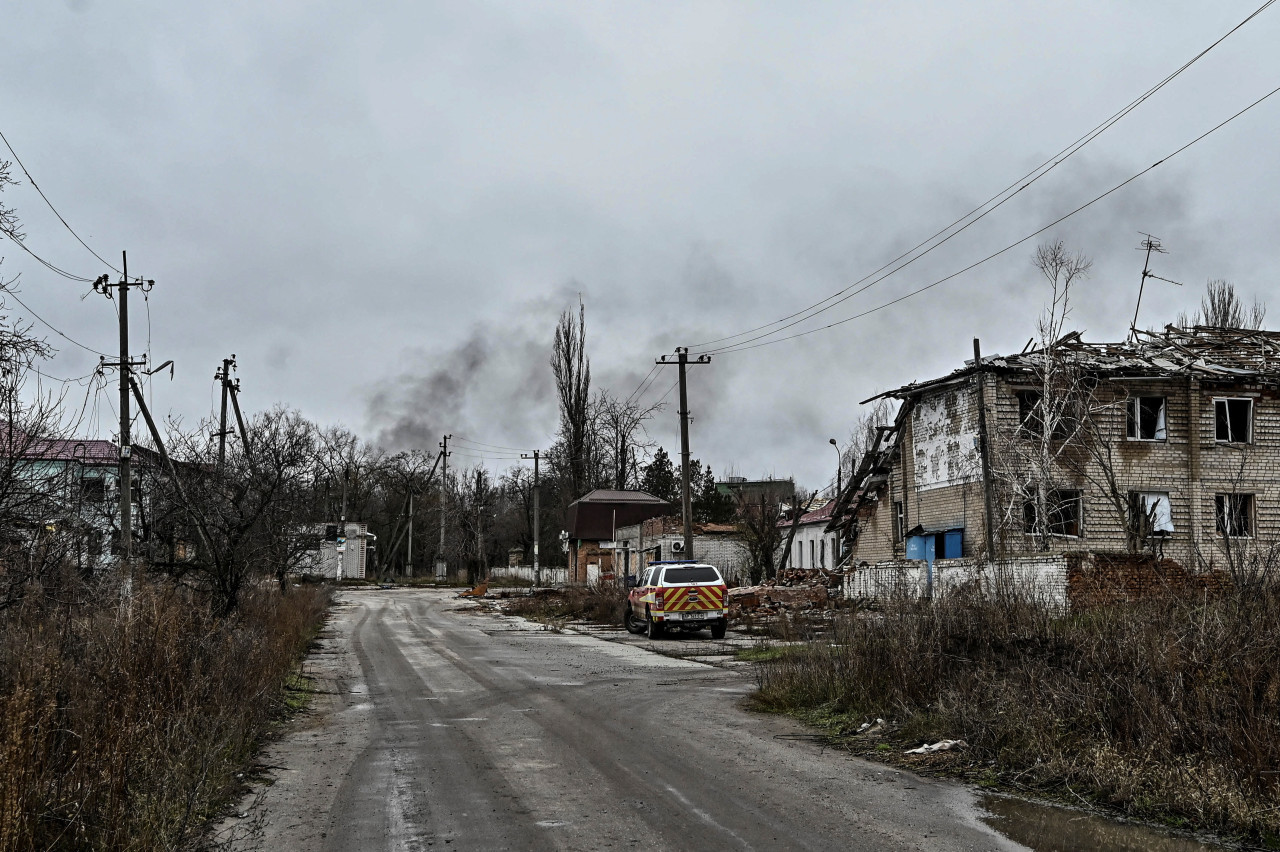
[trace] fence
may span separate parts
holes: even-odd
[[[534,570],[532,566],[494,566],[489,569],[489,578],[494,580],[503,579],[516,579],[533,585],[534,579]],[[568,584],[568,569],[563,567],[553,568],[544,566],[539,569],[539,578],[541,586],[556,586]]]

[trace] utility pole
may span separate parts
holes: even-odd
[[[1160,240],[1149,234],[1143,233],[1145,238],[1137,250],[1145,250],[1146,254],[1134,316],[1131,326],[1131,335],[1136,337],[1138,318],[1145,282],[1149,277],[1179,286],[1182,283],[1151,273],[1149,265],[1152,253],[1168,253],[1162,248]]]
[[[689,420],[689,411],[687,399],[686,370],[689,364],[709,364],[712,357],[708,354],[701,355],[694,361],[688,361],[688,347],[676,347],[676,360],[670,360],[670,356],[663,356],[654,363],[661,365],[677,364],[679,368],[679,398],[681,425],[682,508],[682,523],[684,530],[684,543],[685,559],[694,560],[690,475]]]
[[[532,454],[521,454],[522,459],[532,458],[534,465],[533,500],[533,562],[534,586],[540,585],[539,541],[540,537],[540,491],[539,466],[540,450],[534,450]]]
[[[414,488],[410,486],[408,497],[408,528],[406,546],[406,578],[413,578],[412,548],[413,538]]]
[[[439,502],[440,514],[440,533],[439,546],[435,569],[437,582],[443,582],[447,575],[447,563],[445,556],[446,509],[447,481],[447,460],[449,456],[448,443],[452,436],[446,434],[439,445],[441,449],[440,459],[442,466],[442,473]]]
[[[988,562],[994,562],[996,557],[994,529],[994,513],[993,488],[990,459],[990,447],[986,411],[984,379],[979,338],[973,338],[975,374],[977,385],[978,428],[983,482],[985,542]]]
[[[132,287],[141,287],[144,293],[149,292],[154,285],[154,281],[139,279],[130,281],[127,270],[127,252],[122,252],[122,267],[121,278],[113,285],[105,274],[93,282],[93,290],[111,298],[111,289],[118,289],[119,341],[119,362],[101,362],[103,367],[115,367],[119,369],[120,418],[119,497],[121,552],[123,560],[127,563],[132,554],[132,496],[130,382],[132,367],[145,365],[145,359],[134,361],[129,357],[128,291]]]
[[[224,470],[226,445],[228,397],[232,382],[230,376],[231,372],[235,367],[235,354],[231,358],[222,360],[222,365],[215,373],[214,381],[221,381],[221,403],[220,424],[218,434],[219,450],[217,470],[219,474]]]

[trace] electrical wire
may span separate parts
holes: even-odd
[[[58,219],[79,243],[97,259],[115,272],[123,274],[120,269],[116,268],[90,247],[76,232],[56,208],[38,185],[17,154],[1,130],[0,137],[28,180]]]
[[[76,346],[92,354],[96,354],[105,357],[109,357],[107,353],[101,351],[88,346],[72,338],[51,324],[32,309],[18,296],[14,290],[8,287],[0,287],[0,291],[11,296],[24,308],[42,324],[64,339]]]
[[[777,337],[753,344],[748,341],[701,354],[722,354],[745,351],[791,340],[836,327],[879,311],[913,297],[953,279],[1004,254],[1034,238],[1116,192],[1188,149],[1276,94],[1280,92],[1279,86],[1156,162],[1060,217],[1014,242],[951,274],[887,302],[840,320],[783,337]]]
[[[839,291],[807,307],[772,322],[735,334],[696,344],[689,348],[712,352],[725,351],[772,336],[831,309],[875,285],[937,249],[1008,202],[1049,173],[1153,96],[1233,34],[1271,6],[1277,0],[1268,0],[1242,21],[1130,103],[1029,172],[966,214],[877,269]],[[715,349],[704,349],[710,346],[761,332],[774,326],[781,326],[749,339]]]
[[[0,229],[0,233],[2,233],[29,255],[48,269],[61,276],[78,283],[92,283],[94,279],[70,273],[46,260],[27,247],[21,234],[13,229]]]
[[[503,450],[509,450],[517,453],[528,452],[533,452],[533,450],[524,448],[518,448],[489,444],[482,442],[475,441],[455,435],[450,440],[467,444]]]
[[[655,363],[651,368],[648,374],[643,378],[638,386],[628,395],[624,401],[624,406],[630,403],[638,395],[643,396],[642,388],[648,383],[650,379],[657,370],[660,365]]]

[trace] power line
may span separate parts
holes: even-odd
[[[526,452],[532,452],[532,450],[525,448],[518,448],[489,444],[455,436],[453,436],[452,440],[469,444],[475,445],[479,447],[486,447],[504,450],[510,450],[517,453]]]
[[[910,249],[852,284],[801,310],[752,329],[694,345],[698,349],[753,334],[775,326],[779,327],[745,340],[715,349],[704,349],[708,352],[727,351],[772,336],[831,309],[875,285],[937,249],[1007,203],[1113,126],[1254,18],[1274,4],[1275,0],[1269,0],[1226,33],[1119,111],[977,207]]]
[[[715,354],[745,351],[786,341],[836,327],[879,311],[906,300],[951,280],[1025,243],[1121,189],[1204,139],[1271,97],[1280,92],[1280,87],[1277,87],[1166,156],[1104,192],[1044,226],[1014,242],[951,274],[901,296],[849,317],[815,328],[778,338],[774,338],[753,344],[749,341],[710,351]]]
[[[15,229],[3,227],[0,231],[25,252],[52,272],[70,280],[80,283],[92,283],[94,279],[74,274],[59,267],[46,260],[32,250],[26,245],[22,235]]]
[[[98,260],[117,273],[121,272],[95,251],[75,232],[38,185],[17,154],[1,130],[0,138],[26,176],[28,180],[58,219],[77,241]]]
[[[107,353],[101,351],[85,345],[72,338],[51,324],[23,302],[13,289],[0,285],[0,291],[11,296],[24,308],[41,323],[64,339],[76,346],[92,354],[96,354],[103,357],[108,357]]]
[[[630,403],[633,398],[637,397],[637,393],[642,396],[642,389],[649,380],[657,371],[659,365],[655,364],[651,368],[648,374],[643,378],[638,386],[628,395],[624,401],[624,405]]]

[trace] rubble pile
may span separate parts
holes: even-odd
[[[816,569],[786,569],[775,578],[758,585],[728,589],[727,598],[730,618],[749,612],[754,615],[767,615],[776,614],[784,610],[795,611],[829,609],[840,596],[841,575]]]

